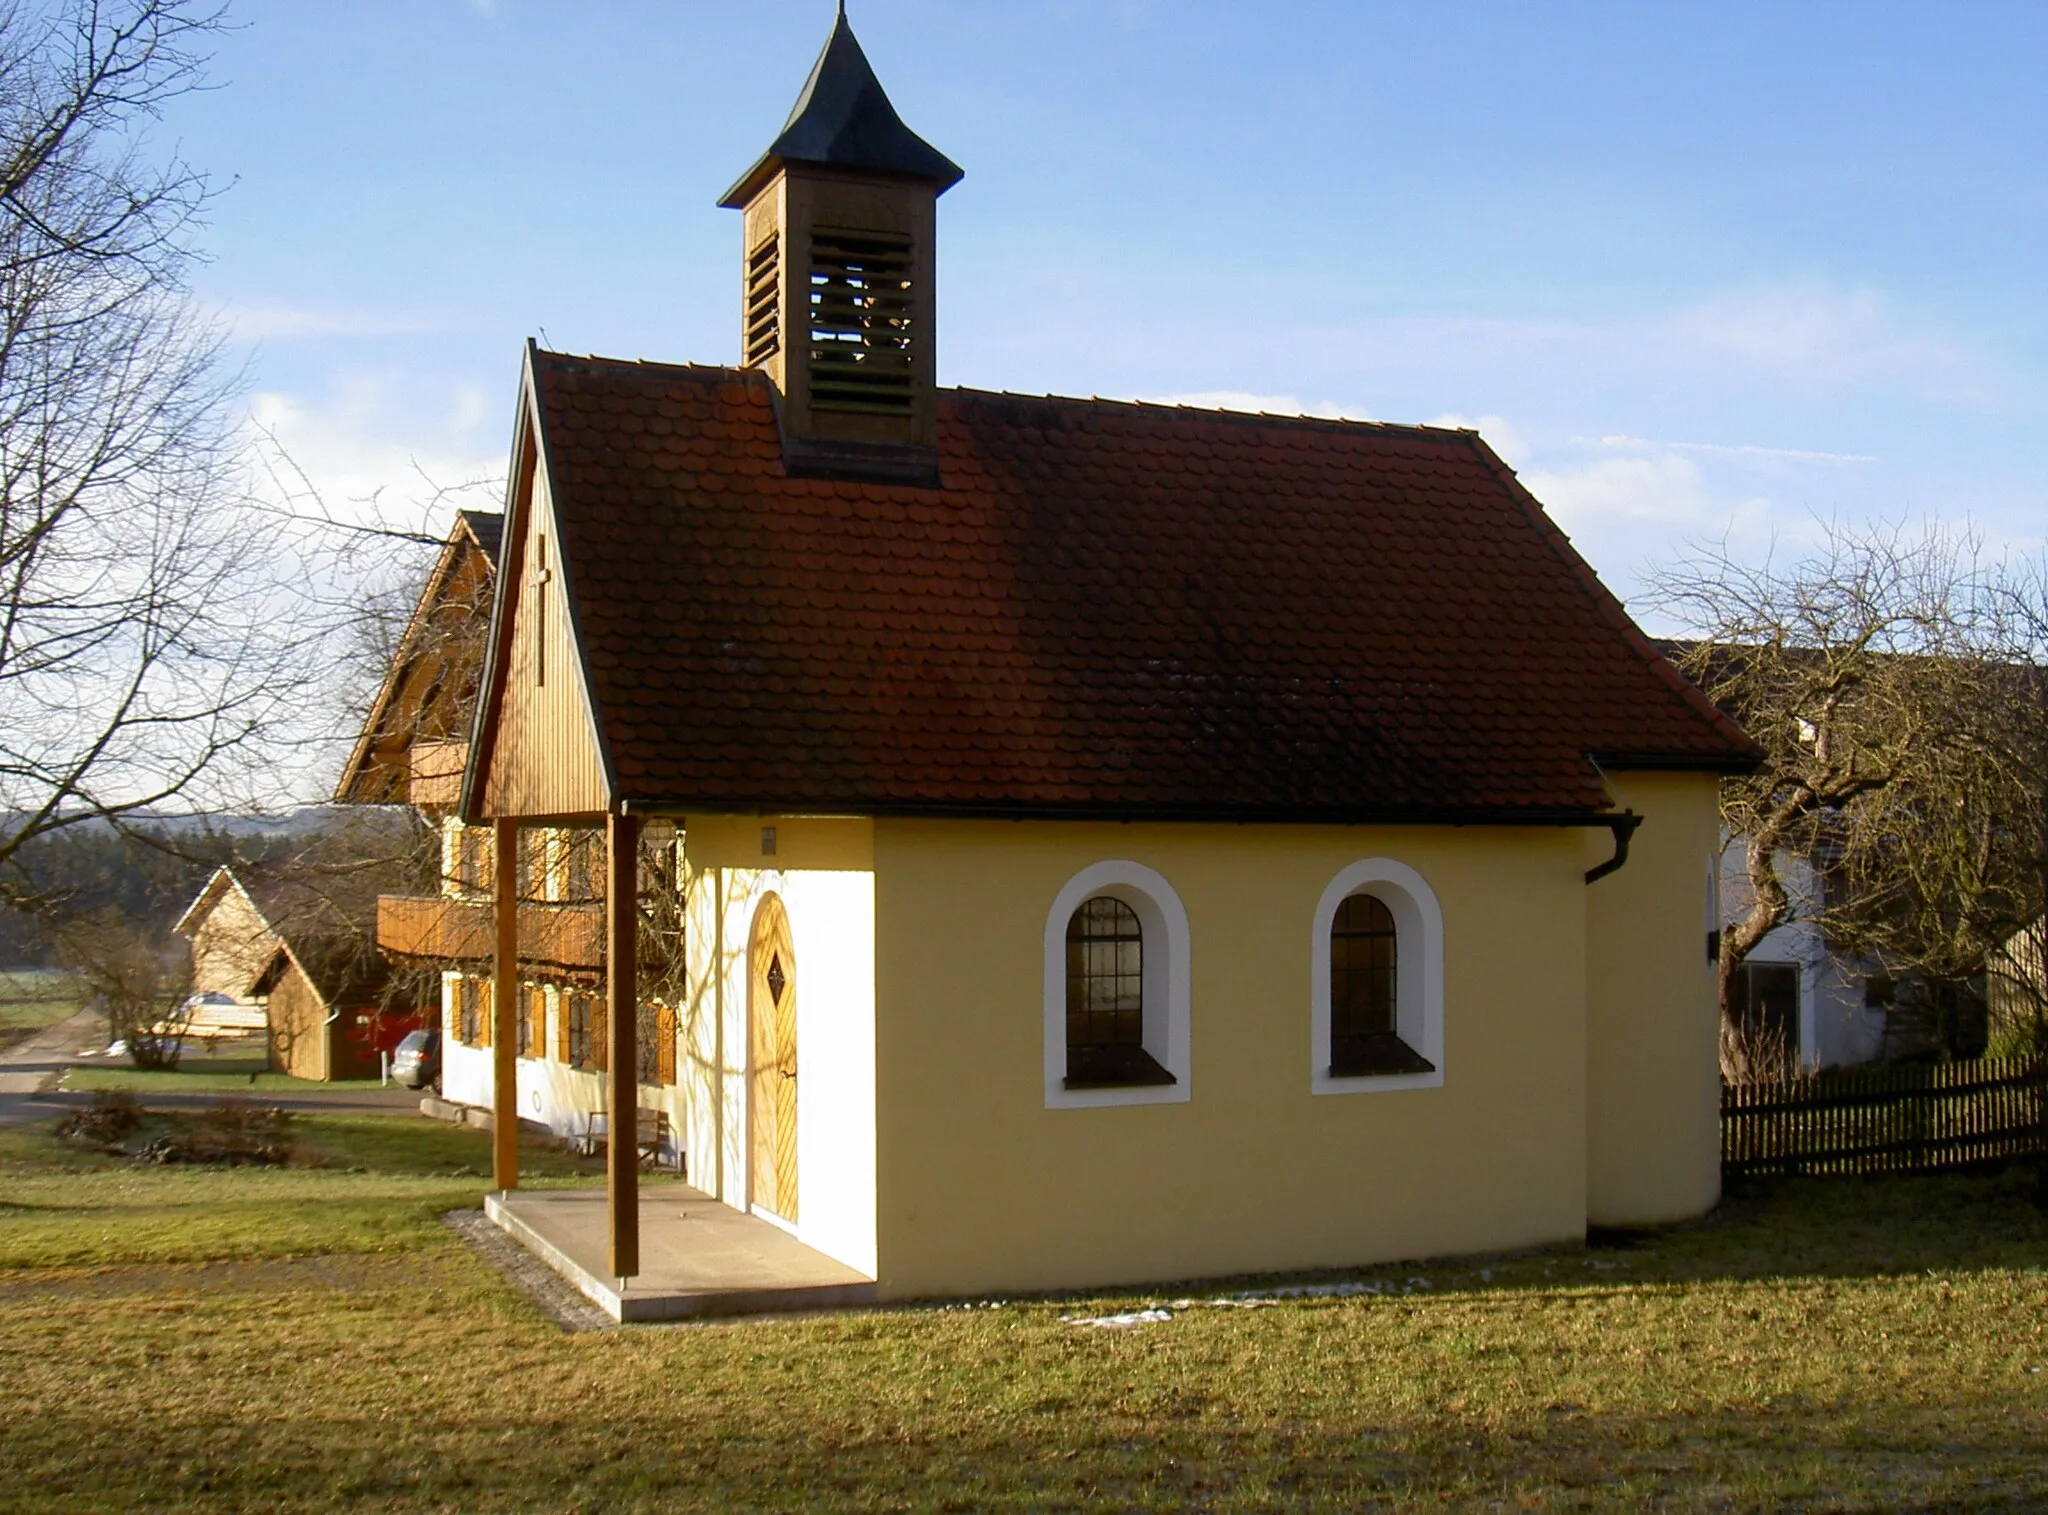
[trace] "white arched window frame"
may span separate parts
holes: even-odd
[[[1047,913],[1044,938],[1044,1092],[1046,1108],[1059,1109],[1187,1102],[1191,1094],[1190,993],[1191,947],[1187,913],[1174,888],[1156,871],[1128,860],[1105,860],[1080,871],[1060,890]],[[1082,1089],[1066,1088],[1066,934],[1071,917],[1087,899],[1111,897],[1129,906],[1138,918],[1142,935],[1143,1047],[1175,1080],[1174,1084]]]
[[[1416,870],[1393,859],[1373,858],[1354,863],[1337,874],[1323,892],[1315,911],[1311,947],[1311,1087],[1314,1094],[1343,1094],[1440,1087],[1444,1080],[1444,960],[1442,912],[1432,888]],[[1345,899],[1358,894],[1370,895],[1386,906],[1396,925],[1396,1032],[1405,1043],[1435,1066],[1432,1072],[1334,1077],[1330,1074],[1331,934],[1337,912]]]

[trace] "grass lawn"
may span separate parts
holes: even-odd
[[[1628,1246],[1362,1273],[1378,1293],[1228,1305],[1218,1292],[1140,1294],[562,1335],[438,1223],[441,1209],[476,1201],[486,1137],[421,1120],[305,1118],[297,1128],[324,1168],[157,1171],[59,1149],[41,1132],[0,1132],[0,1421],[8,1430],[0,1507],[30,1509],[672,1510],[2012,1509],[2048,1502],[2048,1221],[2018,1177],[1786,1183],[1737,1194],[1710,1221]],[[1117,1329],[1075,1322],[1154,1303],[1169,1317]],[[564,1182],[588,1165],[536,1156]]]
[[[4,1048],[34,1032],[64,1020],[80,1007],[67,975],[55,970],[13,970],[0,973],[0,1048]]]
[[[141,1095],[168,1093],[261,1093],[266,1091],[374,1089],[380,1087],[378,1079],[310,1081],[268,1071],[265,1053],[242,1050],[215,1056],[185,1054],[175,1070],[143,1070],[121,1061],[111,1061],[104,1066],[76,1066],[66,1074],[62,1088],[73,1091],[125,1090]]]

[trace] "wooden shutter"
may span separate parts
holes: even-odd
[[[546,1029],[546,992],[543,986],[533,983],[526,988],[527,1034],[527,1056],[536,1059],[544,1058],[547,1052]]]
[[[466,984],[475,983],[478,1007],[478,1037],[476,1045],[480,1047],[489,1047],[493,1044],[494,1014],[493,983],[489,980],[465,980]]]
[[[657,1056],[658,1082],[663,1085],[674,1085],[677,1080],[677,1047],[678,1019],[674,1008],[664,1004],[659,1007],[657,1022]]]

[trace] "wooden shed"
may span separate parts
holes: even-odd
[[[419,1021],[415,1013],[394,1014],[384,1000],[390,974],[382,959],[345,944],[318,941],[308,944],[281,943],[252,987],[267,1003],[271,1067],[298,1078],[321,1081],[376,1077],[380,1068],[380,1052]]]

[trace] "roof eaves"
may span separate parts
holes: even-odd
[[[507,658],[500,645],[509,632],[504,615],[509,575],[501,567],[494,577],[490,626],[462,782],[456,814],[465,821],[477,821],[481,797],[478,774],[488,771]],[[508,469],[505,507],[501,519],[500,554],[502,560],[515,554],[525,525],[519,497],[528,472],[523,465],[529,450],[537,447],[537,397],[535,370],[540,348],[531,336],[523,348],[520,390]]]
[[[707,801],[670,797],[633,799],[620,802],[620,813],[644,815],[834,815],[897,819],[957,819],[1151,823],[1386,825],[1574,827],[1607,824],[1616,811],[1590,806],[1558,805],[1329,806],[1186,804],[1131,805],[1034,803],[1011,801],[961,802],[888,801],[853,804],[844,801],[795,798]]]
[[[1752,767],[1762,759],[1762,751],[1749,735],[1671,664],[1643,632],[1526,487],[1477,431],[1461,433],[1536,525],[1554,554],[1570,568],[1576,580],[1599,612],[1654,674],[1732,746],[1726,759]],[[1699,754],[1701,771],[1720,771],[1709,762],[1720,754]],[[1633,765],[1616,763],[1608,765],[1645,767],[1648,754],[1637,753]],[[1675,759],[1691,755],[1674,753],[1666,755]],[[1750,771],[1740,767],[1728,771]]]
[[[199,918],[212,910],[226,888],[237,883],[231,870],[225,864],[217,867],[174,925],[173,930],[178,935],[190,937],[197,928]]]

